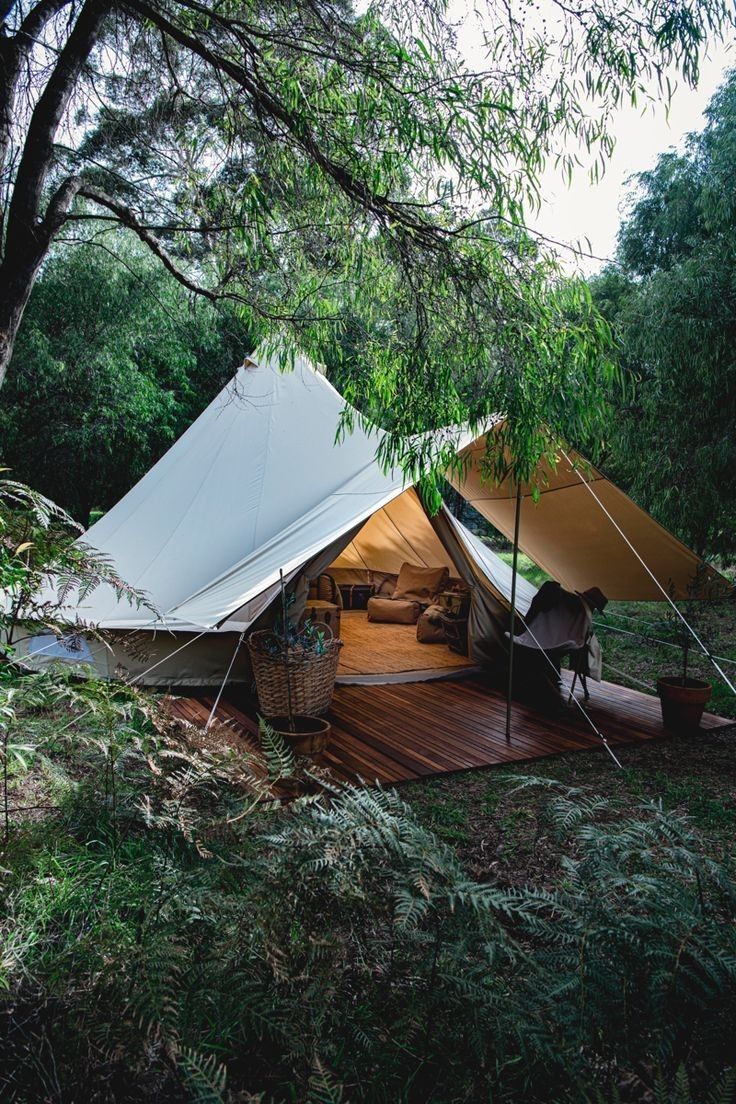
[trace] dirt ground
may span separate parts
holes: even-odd
[[[481,880],[492,878],[511,884],[559,885],[562,849],[559,840],[547,833],[543,811],[550,794],[540,789],[517,789],[521,779],[532,776],[556,781],[589,795],[602,796],[614,802],[616,814],[626,818],[647,802],[661,802],[663,807],[687,816],[703,837],[710,855],[736,867],[736,723],[715,733],[673,738],[619,749],[623,768],[618,768],[605,751],[577,752],[509,767],[482,769],[406,785],[400,790],[422,820],[455,848],[473,876]]]

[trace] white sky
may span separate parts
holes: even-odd
[[[703,111],[724,78],[726,70],[736,62],[735,51],[713,47],[710,58],[703,62],[698,87],[694,90],[681,82],[673,95],[668,113],[662,105],[644,112],[631,108],[620,110],[615,126],[616,147],[603,177],[598,183],[592,184],[585,169],[579,169],[570,186],[552,168],[546,172],[543,181],[543,207],[531,225],[546,235],[566,243],[577,244],[587,251],[588,245],[582,239],[589,239],[591,253],[603,258],[612,257],[618,229],[630,189],[626,182],[631,175],[653,167],[659,154],[674,146],[680,146],[687,133],[702,129],[704,124]],[[571,253],[567,263],[590,273],[601,267],[601,262],[588,258],[578,259]]]
[[[587,166],[578,168],[570,185],[553,167],[548,168],[542,179],[543,203],[540,212],[529,219],[529,225],[549,238],[574,246],[603,258],[613,257],[616,236],[629,189],[626,182],[634,174],[652,167],[659,154],[674,146],[679,147],[687,133],[701,129],[704,124],[703,111],[724,77],[726,70],[736,64],[736,44],[713,43],[702,63],[698,88],[692,89],[673,75],[672,80],[677,86],[667,112],[663,104],[636,109],[627,107],[620,110],[613,126],[616,147],[603,176],[595,185],[590,182]],[[454,0],[451,5],[455,19],[468,21],[460,31],[459,40],[470,64],[482,64],[473,38],[466,0]],[[590,274],[601,267],[601,261],[579,256],[570,250],[558,249],[558,254],[566,267]]]

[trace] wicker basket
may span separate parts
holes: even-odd
[[[248,639],[249,652],[261,711],[265,716],[277,716],[289,714],[319,715],[327,711],[331,704],[342,642],[333,638],[328,625],[320,625],[326,636],[323,654],[318,654],[313,650],[296,645],[289,648],[288,657],[283,654],[281,637],[267,629],[255,632]]]

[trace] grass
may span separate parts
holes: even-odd
[[[559,845],[545,834],[543,811],[546,795],[533,790],[514,791],[520,779],[532,773],[616,802],[625,812],[648,800],[688,819],[702,836],[708,854],[736,870],[736,856],[733,845],[736,822],[736,731],[730,728],[723,731],[618,749],[624,769],[618,769],[603,751],[578,752],[546,759],[542,762],[466,772],[404,786],[401,791],[423,823],[453,845],[472,876],[480,880],[495,878],[512,885],[538,884],[555,885],[563,875]]]
[[[518,556],[518,570],[521,575],[536,587],[540,587],[545,581],[549,580],[550,576],[540,568],[525,554],[520,552]],[[496,551],[496,554],[506,563],[511,567],[513,563],[513,553],[510,551]]]

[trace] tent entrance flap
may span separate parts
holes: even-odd
[[[504,634],[513,578],[511,570],[476,536],[467,529],[444,508],[434,517],[427,514],[415,489],[409,488],[371,516],[326,568],[341,582],[356,582],[398,574],[403,563],[426,567],[447,567],[451,575],[465,583],[470,593],[470,609],[468,619],[469,660],[474,664],[495,665],[506,652],[507,646]],[[525,612],[534,596],[535,588],[518,576],[519,607]],[[346,645],[343,662],[346,666],[351,658]],[[429,655],[434,645],[420,645]]]

